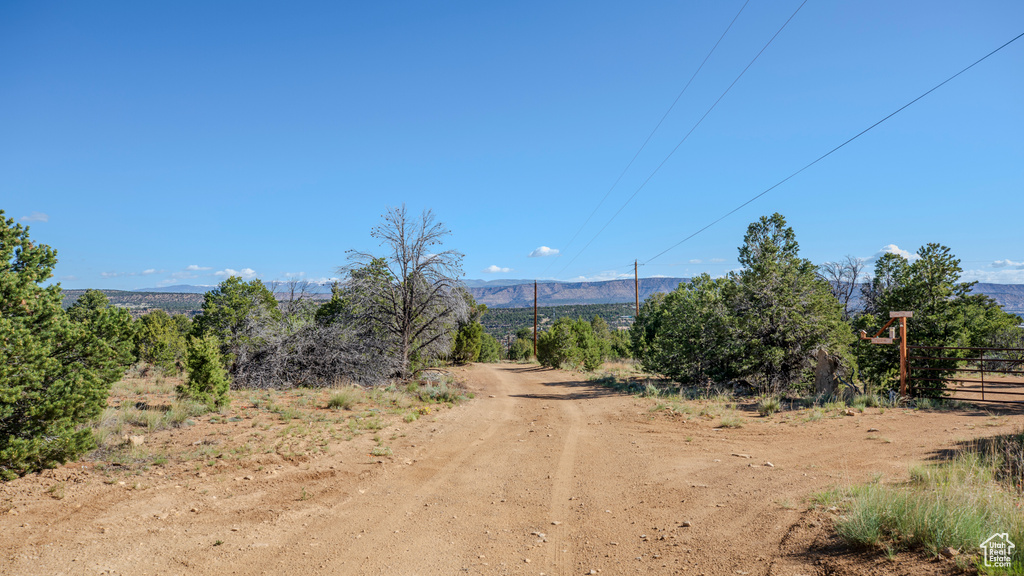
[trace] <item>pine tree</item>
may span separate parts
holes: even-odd
[[[187,375],[186,381],[177,387],[178,397],[191,399],[206,405],[212,411],[228,405],[230,401],[229,392],[230,382],[226,372],[222,365],[219,342],[215,336],[208,335],[201,337],[190,337],[188,344],[186,361]]]
[[[122,348],[105,341],[102,336],[116,333],[123,327],[118,321],[119,313],[98,315],[94,323],[72,321],[61,307],[62,295],[59,283],[44,288],[41,284],[51,277],[57,259],[55,250],[46,245],[36,245],[30,241],[28,228],[17,225],[0,210],[0,478],[9,479],[74,459],[95,445],[91,431],[82,425],[99,414],[105,404],[110,385],[123,374]]]

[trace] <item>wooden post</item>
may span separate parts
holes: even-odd
[[[860,339],[869,341],[873,344],[893,344],[893,333],[891,329],[889,338],[880,338],[881,334],[892,325],[894,321],[899,320],[900,334],[899,350],[900,360],[899,368],[900,394],[904,398],[908,396],[909,367],[908,360],[908,318],[913,318],[913,311],[889,311],[890,319],[878,332],[874,337],[869,338],[865,330],[860,330]]]
[[[907,397],[908,393],[907,388],[908,371],[907,356],[907,343],[908,339],[907,330],[907,317],[903,316],[899,318],[900,326],[900,393],[902,397]]]
[[[534,292],[534,319],[533,342],[533,353],[536,360],[537,357],[537,328],[538,320],[537,305],[538,301],[537,296],[537,282],[535,279]]]
[[[634,264],[635,280],[635,315],[634,322],[639,314],[639,292],[638,269],[638,264],[636,259]]]

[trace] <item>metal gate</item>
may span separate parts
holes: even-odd
[[[992,348],[921,346],[908,344],[908,391],[912,396],[935,395],[971,402],[1024,403],[1024,349],[1012,348]]]

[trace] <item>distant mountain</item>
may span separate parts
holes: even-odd
[[[184,293],[203,294],[218,287],[215,285],[210,286],[198,285],[173,285],[164,287],[143,288],[132,290],[132,292],[144,293]],[[305,286],[305,292],[308,294],[331,294],[331,283],[318,283],[308,282]],[[289,289],[289,282],[266,282],[265,285],[277,293],[287,293]],[[301,286],[297,285],[297,289]]]
[[[461,282],[468,288],[488,287],[499,286],[511,286],[528,284],[532,286],[534,280],[499,279],[491,280],[469,279],[465,279]],[[545,283],[561,283],[560,281],[554,280],[544,280]]]
[[[985,294],[993,298],[1005,311],[1024,316],[1024,285],[1016,284],[1002,284],[978,283],[973,287],[973,292]]]
[[[629,303],[634,301],[633,279],[600,282],[578,283],[546,281],[538,284],[538,302],[540,306]],[[128,291],[104,290],[113,303],[141,312],[149,309],[162,308],[169,311],[197,313],[203,302],[202,295],[214,286],[177,285]],[[467,280],[467,288],[477,301],[493,308],[533,307],[533,280],[497,280],[493,281]],[[980,283],[975,285],[974,292],[989,295],[1007,311],[1024,317],[1024,285]],[[640,295],[641,301],[653,294],[671,292],[686,278],[641,278],[640,283]],[[307,293],[318,299],[329,298],[330,284],[309,286]],[[69,307],[85,290],[64,290],[64,304]],[[278,298],[287,298],[287,285],[277,285]]]
[[[132,290],[132,292],[165,293],[182,293],[203,294],[216,287],[217,286],[205,286],[183,285],[174,285],[170,286],[160,287],[143,288]]]
[[[538,305],[543,306],[554,306],[574,304],[600,304],[633,302],[635,298],[634,279],[598,282],[558,283],[547,282],[538,284]],[[500,286],[468,287],[469,291],[477,301],[491,307],[500,308],[533,306],[533,284],[531,280],[528,284]],[[670,292],[682,282],[688,282],[686,278],[641,278],[640,283],[640,296],[641,302],[652,294]]]

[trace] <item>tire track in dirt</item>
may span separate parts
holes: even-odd
[[[324,558],[322,564],[327,573],[369,573],[379,570],[387,574],[388,565],[378,566],[382,556],[402,557],[401,549],[404,545],[409,550],[419,548],[422,540],[431,538],[430,534],[416,533],[409,530],[410,519],[415,516],[420,522],[429,521],[437,525],[439,519],[436,514],[430,519],[430,500],[444,493],[446,485],[451,485],[470,460],[478,458],[499,431],[503,429],[513,417],[514,399],[509,396],[510,385],[503,374],[498,371],[492,381],[485,383],[484,391],[494,398],[483,399],[471,406],[478,414],[459,414],[459,424],[472,426],[470,430],[458,430],[449,434],[456,434],[458,438],[436,438],[424,450],[434,448],[428,459],[417,460],[415,465],[400,464],[387,466],[361,483],[357,496],[329,507],[315,525],[292,537],[279,554],[267,559],[266,564],[274,566],[286,564],[293,551],[308,545],[309,534],[321,534],[325,540],[349,543],[341,548],[340,557]],[[366,537],[361,532],[353,539],[348,525],[338,526],[338,516],[351,520],[367,515],[373,531]],[[255,567],[250,573],[257,574],[262,567]],[[365,507],[370,510],[354,510]],[[425,514],[421,508],[429,508]]]
[[[571,573],[572,559],[572,546],[567,537],[570,530],[576,528],[566,524],[569,500],[575,479],[577,449],[580,433],[582,414],[580,409],[573,400],[561,402],[561,411],[569,423],[564,435],[563,446],[553,473],[553,481],[549,503],[550,531],[548,561],[552,572],[559,575]]]

